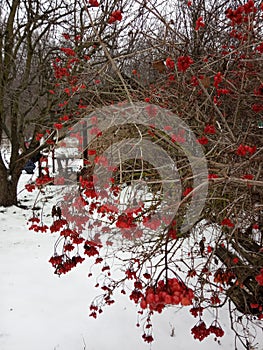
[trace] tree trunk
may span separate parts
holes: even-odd
[[[17,200],[17,187],[21,172],[17,172],[11,176],[8,175],[8,172],[5,173],[5,175],[2,171],[0,174],[0,206],[8,207],[13,205],[17,205],[18,201]]]
[[[228,268],[236,275],[240,285],[234,285],[228,289],[227,294],[240,312],[244,314],[260,314],[261,312],[260,308],[263,304],[263,287],[259,285],[255,279],[255,275],[260,272],[258,271],[262,265],[262,256],[259,252],[259,246],[254,242],[252,240],[248,233],[249,229],[247,231],[247,246],[257,248],[254,250],[249,251],[249,260],[240,248],[240,243],[235,246],[237,253],[244,258],[244,262],[239,261],[237,266],[233,266],[232,262],[234,257],[238,256],[226,248],[221,246],[217,247],[214,254],[224,263],[224,265]],[[258,304],[257,308],[252,307],[251,304]],[[239,286],[243,284],[243,288]]]

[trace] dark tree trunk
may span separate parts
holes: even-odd
[[[21,174],[21,170],[17,169],[12,175],[8,175],[8,171],[0,171],[0,206],[8,207],[13,205],[17,205],[18,204],[17,195],[17,187],[19,179]]]
[[[228,289],[227,294],[240,312],[244,314],[259,314],[261,313],[260,309],[251,307],[252,304],[257,304],[262,307],[263,303],[263,287],[259,285],[255,279],[255,277],[259,272],[259,270],[263,263],[263,258],[259,251],[261,247],[255,242],[253,242],[251,235],[249,237],[250,227],[245,234],[240,233],[238,242],[233,241],[232,246],[244,260],[244,262],[239,261],[237,266],[233,266],[232,262],[234,257],[238,256],[226,248],[221,246],[216,248],[215,254],[225,265],[228,268],[236,275],[239,282],[244,287],[234,285]],[[249,251],[242,250],[244,247],[249,248]],[[246,235],[246,241],[244,238]]]

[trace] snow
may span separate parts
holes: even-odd
[[[167,350],[208,349],[215,349],[234,350],[234,336],[230,328],[227,312],[223,313],[219,321],[226,334],[220,341],[221,345],[210,336],[202,342],[193,339],[190,330],[197,321],[190,315],[188,307],[182,309],[174,308],[169,308],[162,314],[153,317],[153,326],[155,340],[152,345],[146,344],[141,337],[143,330],[136,327],[137,319],[137,308],[129,299],[127,295],[115,294],[116,303],[105,309],[103,313],[95,320],[89,316],[89,306],[92,300],[99,292],[94,286],[94,279],[87,278],[91,268],[88,261],[82,264],[68,274],[59,278],[54,272],[48,261],[52,254],[54,243],[57,237],[53,235],[28,231],[26,221],[30,216],[30,212],[16,207],[6,209],[0,208],[0,315],[0,350],[97,350],[112,349],[139,350],[150,349],[155,350],[163,348]],[[35,196],[25,191],[21,191],[20,196],[23,204],[27,205]],[[20,183],[20,189],[30,179],[29,175],[23,174]],[[258,338],[259,345],[256,349],[263,350],[263,340]]]

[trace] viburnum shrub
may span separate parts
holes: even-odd
[[[118,289],[138,306],[138,323],[143,329],[142,339],[149,344],[154,340],[152,320],[153,313],[162,313],[168,307],[185,307],[197,322],[189,332],[200,341],[209,336],[222,337],[224,332],[219,323],[220,309],[229,302],[231,326],[242,345],[253,344],[255,326],[262,327],[263,309],[262,188],[262,128],[260,128],[262,100],[262,5],[253,1],[248,1],[235,7],[226,7],[225,2],[214,2],[211,8],[204,2],[193,3],[184,1],[173,5],[176,12],[188,20],[184,29],[171,17],[149,5],[140,7],[140,14],[113,6],[107,10],[95,1],[88,1],[85,7],[95,37],[93,42],[82,33],[78,38],[64,32],[61,50],[53,62],[54,83],[50,92],[51,98],[61,97],[51,129],[35,136],[45,144],[66,150],[74,138],[83,159],[83,166],[72,180],[61,170],[51,176],[46,165],[42,176],[25,187],[30,192],[39,189],[43,198],[51,190],[54,201],[50,217],[38,213],[36,200],[28,227],[35,232],[49,232],[58,236],[54,252],[49,261],[58,275],[67,273],[86,259],[90,260],[97,272],[95,286],[101,293],[90,304],[90,317],[97,318],[105,306],[113,304]],[[162,148],[173,166],[165,173],[166,163],[158,163],[157,151]],[[196,186],[197,173],[194,166],[202,164],[205,158],[207,171],[202,171],[202,182]],[[141,27],[136,41],[134,28],[147,13],[146,27]],[[163,207],[174,190],[176,200]],[[196,218],[196,208],[201,201],[205,205]],[[133,50],[126,54],[124,47],[118,49],[125,42]],[[175,115],[185,123],[174,126]],[[104,16],[103,29],[99,30],[100,16]],[[116,42],[106,42],[116,32]],[[141,148],[139,153],[131,153],[138,144]],[[214,318],[211,324],[206,320],[211,313]],[[242,323],[246,334],[241,334],[239,327]],[[185,221],[193,224],[184,230]],[[92,267],[89,276],[93,275]]]

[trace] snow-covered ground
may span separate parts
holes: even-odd
[[[115,299],[116,303],[109,307],[95,320],[89,317],[89,304],[99,291],[94,286],[94,280],[87,277],[89,272],[89,263],[85,262],[66,275],[61,277],[54,275],[52,268],[48,261],[51,256],[56,236],[47,234],[28,231],[26,224],[26,220],[30,215],[29,211],[13,207],[8,209],[0,208],[0,350],[102,350],[107,349],[124,350],[144,350],[148,349],[157,350],[161,349],[170,350],[207,349],[212,350],[216,349],[229,350],[235,349],[233,333],[230,329],[227,313],[220,319],[220,323],[225,332],[225,336],[218,342],[211,336],[200,343],[191,336],[190,330],[197,321],[190,315],[188,307],[182,309],[170,308],[160,315],[156,315],[153,319],[155,340],[151,346],[145,343],[141,338],[142,329],[136,327],[137,317],[137,308],[125,295],[118,294]],[[22,189],[30,176],[23,174],[19,185]],[[22,200],[33,196],[24,190],[20,196]],[[259,336],[257,349],[263,350],[263,339]]]

